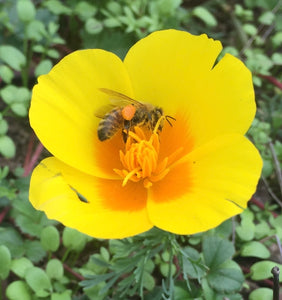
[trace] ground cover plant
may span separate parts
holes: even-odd
[[[282,268],[282,218],[281,214],[282,198],[282,53],[282,0],[258,1],[248,0],[223,2],[218,0],[203,1],[175,0],[67,1],[49,0],[45,1],[9,0],[0,3],[0,98],[0,265],[1,295],[2,299],[49,299],[56,300],[79,299],[262,299],[272,299],[274,286],[272,270],[276,266]],[[230,53],[241,60],[252,71],[256,97],[257,113],[247,136],[260,152],[263,160],[263,169],[256,191],[243,213],[227,220],[215,228],[191,235],[180,235],[154,228],[142,234],[123,239],[97,239],[50,219],[42,212],[34,209],[29,200],[30,173],[40,161],[50,155],[38,140],[30,127],[28,115],[32,91],[39,75],[47,74],[60,59],[78,49],[100,48],[110,51],[123,59],[128,51],[137,41],[151,33],[162,29],[174,29],[188,31],[195,36],[205,33],[210,37],[223,43],[223,50],[218,60],[226,53]],[[87,201],[82,195],[78,195],[81,201]]]

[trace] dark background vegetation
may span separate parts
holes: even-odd
[[[103,0],[57,1],[6,0],[0,2],[0,211],[0,259],[1,299],[23,300],[28,299],[50,299],[54,300],[83,299],[249,299],[272,299],[273,284],[271,270],[274,265],[281,267],[282,218],[281,214],[282,178],[281,170],[282,150],[282,0],[209,1],[175,0]],[[221,40],[224,50],[240,58],[252,70],[258,108],[256,117],[248,135],[260,151],[264,161],[264,166],[257,192],[250,201],[249,208],[242,215],[227,221],[217,228],[205,233],[192,236],[175,236],[155,229],[143,235],[120,241],[107,241],[94,239],[47,219],[43,213],[34,210],[28,202],[28,189],[30,172],[39,160],[48,154],[33,134],[28,121],[28,111],[32,88],[38,76],[46,73],[64,56],[77,49],[90,48],[102,48],[113,52],[123,58],[128,50],[136,41],[154,31],[167,28],[186,30],[193,34],[205,33],[212,38]]]

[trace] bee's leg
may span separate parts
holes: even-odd
[[[126,142],[128,137],[128,133],[131,126],[131,121],[127,120],[124,120],[124,124],[122,134],[123,139],[126,144]]]

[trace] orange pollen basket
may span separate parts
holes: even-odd
[[[124,152],[120,150],[120,159],[124,168],[125,169],[114,169],[115,172],[123,178],[122,186],[125,186],[129,180],[136,182],[143,180],[144,187],[147,188],[151,187],[153,183],[163,179],[168,173],[172,164],[176,161],[183,149],[184,148],[179,148],[170,155],[159,162],[160,139],[157,132],[160,124],[164,119],[160,117],[149,139],[146,139],[145,133],[141,128],[136,126],[134,129],[135,132],[131,131],[128,132],[128,138],[126,143]]]

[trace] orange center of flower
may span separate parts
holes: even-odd
[[[125,169],[114,169],[115,172],[123,178],[122,186],[125,186],[129,180],[136,182],[143,180],[144,188],[149,188],[154,183],[164,178],[170,170],[171,164],[175,162],[179,154],[183,149],[182,147],[178,149],[170,155],[159,162],[160,140],[159,134],[157,132],[160,125],[164,118],[160,118],[151,134],[149,139],[147,139],[143,129],[139,127],[134,128],[135,132],[131,131],[128,132],[128,138],[126,143],[124,152],[120,150],[120,159],[124,168]]]

